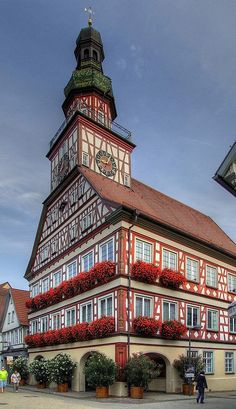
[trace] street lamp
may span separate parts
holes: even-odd
[[[191,326],[187,327],[189,332],[189,338],[188,355],[188,368],[186,372],[186,377],[188,378],[189,382],[189,397],[191,394],[191,387],[192,381],[195,375],[195,371],[193,367],[191,365],[191,334],[193,330],[197,330],[197,331],[201,329],[201,325],[197,325],[195,326]]]

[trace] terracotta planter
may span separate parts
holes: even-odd
[[[37,386],[37,388],[42,389],[46,388],[46,384],[44,383],[38,383]]]
[[[194,395],[194,385],[192,384],[185,384],[181,385],[183,386],[183,395],[190,395],[188,396]]]
[[[62,384],[58,384],[57,387],[57,391],[59,392],[63,392],[61,393],[65,392],[68,392],[68,384],[66,383]]]
[[[96,387],[96,397],[101,398],[108,398],[109,394],[109,388],[107,387]]]
[[[130,397],[134,399],[141,399],[143,398],[143,394],[144,392],[143,387],[131,386],[130,391]]]
[[[21,378],[20,383],[21,386],[26,385],[26,380],[24,379],[22,379]]]

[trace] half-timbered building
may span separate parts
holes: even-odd
[[[135,147],[129,131],[115,123],[116,109],[111,80],[103,72],[102,64],[104,54],[101,36],[89,23],[89,27],[82,29],[76,42],[75,54],[77,65],[65,89],[65,100],[62,106],[66,119],[51,142],[47,156],[51,163],[51,192],[44,202],[41,216],[32,253],[25,276],[29,283],[31,298],[28,304],[29,310],[30,334],[28,338],[30,361],[39,355],[50,358],[61,352],[68,352],[78,364],[72,384],[72,389],[83,392],[86,388],[86,381],[82,371],[87,359],[94,351],[102,352],[114,359],[122,368],[130,355],[135,352],[142,352],[163,365],[161,373],[150,385],[151,390],[178,392],[181,386],[181,382],[172,362],[181,354],[187,354],[191,336],[191,354],[203,354],[209,387],[213,390],[235,389],[236,329],[236,319],[229,319],[227,307],[236,297],[236,245],[211,218],[175,200],[132,178],[131,155]],[[167,321],[178,322],[191,329],[180,336],[161,332],[162,324]],[[127,389],[122,377],[112,388],[112,394],[124,395]],[[149,317],[147,329],[137,330],[137,326],[142,317]],[[148,329],[153,323],[152,319],[158,321],[160,330],[151,335]],[[184,279],[177,285],[174,278],[180,275]],[[172,275],[169,283],[162,276]],[[157,268],[153,278],[153,264]]]

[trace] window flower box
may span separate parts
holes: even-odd
[[[161,326],[160,333],[163,338],[177,340],[181,338],[186,335],[187,331],[187,327],[181,323],[175,320],[166,320],[168,321],[164,321]]]
[[[162,270],[161,274],[160,272],[159,280],[160,284],[166,287],[174,289],[177,289],[186,282],[186,279],[184,275],[179,272],[175,271],[171,269],[166,268]]]
[[[140,260],[139,260],[133,264],[131,270],[131,276],[138,281],[144,282],[150,284],[154,284],[156,281],[158,277],[160,271],[158,266],[153,265],[155,264],[145,262]]]
[[[142,336],[155,336],[160,326],[160,322],[153,318],[140,316],[133,320],[133,328],[136,334]]]

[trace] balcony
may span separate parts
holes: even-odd
[[[82,106],[78,103],[74,108],[70,116],[64,120],[64,121],[54,136],[51,140],[49,144],[49,149],[53,148],[52,147],[59,138],[62,133],[70,121],[73,115],[77,112],[81,113],[82,114],[88,118],[93,120],[107,129],[118,135],[120,137],[129,141],[130,142],[132,142],[131,137],[131,132],[117,123],[113,121],[113,122],[104,116],[99,112],[90,108],[86,107],[80,107]]]

